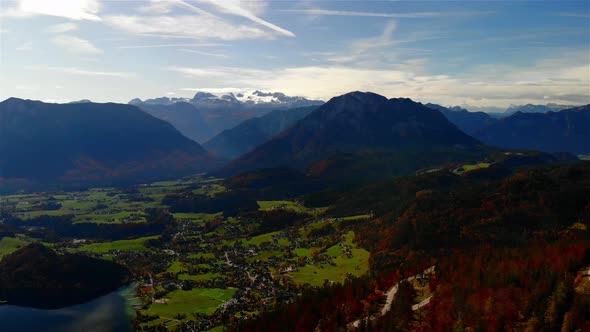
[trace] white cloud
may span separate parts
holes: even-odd
[[[161,1],[155,0],[157,1],[152,1],[147,5],[139,8],[138,10],[140,13],[149,14],[165,14],[169,13],[172,9],[174,5],[175,4],[171,1]]]
[[[247,91],[253,91],[257,89],[255,88],[233,87],[221,87],[223,88],[215,87],[201,87],[197,88],[181,88],[180,91],[184,91],[197,92],[202,91],[211,93],[215,94],[234,93],[243,93]]]
[[[56,35],[52,40],[53,43],[61,47],[70,52],[78,54],[87,55],[95,55],[104,52],[98,48],[89,41],[75,36],[63,35]]]
[[[233,23],[217,15],[211,13],[183,0],[163,0],[159,1],[152,1],[149,5],[139,8],[140,15],[114,15],[108,16],[104,19],[109,25],[132,34],[165,38],[221,39],[226,40],[255,39],[270,39],[280,35],[294,37],[293,33],[260,18],[255,14],[263,12],[266,6],[266,2],[258,2],[229,0],[219,1],[197,0],[212,7],[222,14],[228,14],[244,18],[270,29],[264,29],[254,26]],[[181,14],[171,15],[172,7],[190,11],[191,15]]]
[[[61,17],[74,20],[83,20],[100,21],[100,17],[97,15],[100,9],[100,4],[98,0],[57,0],[53,1],[43,0],[17,0],[14,7],[7,7],[0,13],[0,17],[7,17],[16,18],[29,17],[39,15],[43,15]]]
[[[255,5],[256,1],[225,0],[197,0],[203,3],[207,3],[216,6],[220,10],[225,13],[246,18],[247,19],[271,29],[285,36],[291,37],[295,37],[294,33],[267,21],[257,16],[252,10],[260,12],[264,9],[264,5]],[[254,3],[249,5],[247,5],[248,3]]]
[[[476,11],[454,12],[420,12],[398,13],[365,12],[357,11],[328,10],[322,9],[291,9],[289,10],[283,10],[286,12],[297,13],[318,16],[339,16],[362,17],[372,17],[395,18],[428,18],[439,17],[462,16],[472,16],[489,14],[493,12]]]
[[[399,48],[391,48],[399,42],[394,39],[394,35],[396,28],[396,22],[390,19],[385,25],[381,34],[377,36],[350,41],[345,49],[337,52],[321,52],[309,55],[313,57],[319,57],[325,61],[334,64],[351,64],[360,65],[368,67],[375,67],[379,65],[389,65],[397,62],[397,57],[399,52]]]
[[[120,78],[132,78],[137,76],[135,73],[125,72],[101,71],[85,69],[80,68],[76,67],[62,67],[40,66],[26,66],[25,69],[30,70],[39,71],[37,70],[48,71],[53,71],[72,75],[95,76],[113,77]]]
[[[227,58],[230,57],[226,54],[221,53],[207,52],[198,50],[190,49],[180,49],[180,51],[202,55],[206,56],[222,58]]]
[[[47,28],[47,31],[51,33],[63,33],[73,31],[78,29],[78,25],[74,23],[61,23],[63,24],[59,24],[53,25]]]
[[[243,25],[235,25],[227,22],[215,16],[207,15],[153,16],[119,15],[115,16],[108,16],[103,19],[110,25],[131,34],[175,38],[212,39],[232,40],[247,39],[272,38],[273,34],[255,27],[251,27]]]
[[[179,43],[177,44],[164,44],[142,45],[131,45],[121,46],[118,48],[123,49],[140,49],[159,48],[163,48],[190,47],[201,47],[218,46],[222,44],[214,43]]]
[[[259,89],[283,92],[292,95],[301,95],[314,98],[327,99],[353,90],[373,91],[389,97],[407,97],[426,102],[435,102],[447,105],[468,104],[473,105],[504,106],[509,104],[538,103],[547,103],[545,96],[551,96],[553,102],[572,104],[583,104],[590,103],[590,93],[588,89],[590,81],[589,63],[585,54],[578,55],[565,54],[527,66],[499,65],[480,66],[463,74],[435,74],[427,72],[425,60],[417,60],[383,68],[369,69],[356,66],[309,66],[270,70],[228,67],[206,68],[172,67],[167,69],[180,73],[194,81],[196,86],[209,86],[215,88],[223,88],[229,82],[237,89],[248,89],[253,86]]]
[[[391,20],[386,24],[382,33],[380,36],[365,39],[356,41],[352,43],[352,47],[357,53],[361,53],[369,50],[375,48],[380,48],[390,46],[393,44],[393,34],[396,30],[396,26],[395,21]]]

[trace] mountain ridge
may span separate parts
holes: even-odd
[[[257,146],[269,140],[274,136],[293,125],[317,108],[316,106],[309,106],[307,107],[297,108],[285,110],[276,110],[262,116],[249,119],[230,129],[225,130],[203,144],[207,150],[221,157],[229,159],[233,159],[245,153],[250,151]]]
[[[209,170],[219,164],[219,160],[212,156],[198,144],[185,137],[170,124],[154,117],[131,105],[108,103],[101,104],[95,103],[53,104],[15,98],[10,98],[0,104],[0,122],[2,126],[0,133],[0,153],[3,157],[0,161],[0,175],[4,184],[16,179],[23,179],[36,183],[90,183],[106,181],[125,181],[152,178],[159,178]]]
[[[226,171],[251,169],[286,165],[297,168],[304,168],[313,162],[331,155],[369,149],[376,150],[397,150],[430,144],[451,146],[455,145],[476,146],[480,144],[477,140],[462,132],[439,112],[406,98],[388,99],[375,93],[366,93],[355,91],[332,99],[298,122],[292,127],[228,165]]]
[[[486,143],[504,148],[523,149],[528,149],[546,152],[568,152],[578,154],[590,153],[590,108],[590,104],[563,110],[556,112],[551,111],[546,113],[532,113],[518,112],[474,133],[475,137]]]

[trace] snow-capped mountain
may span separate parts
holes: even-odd
[[[216,135],[223,130],[231,128],[248,119],[262,116],[272,111],[320,105],[325,102],[318,100],[310,100],[303,97],[292,97],[279,92],[266,93],[258,90],[250,92],[216,94],[198,91],[193,98],[173,98],[165,97],[143,100],[136,98],[128,103],[134,105],[155,116],[171,123],[186,136],[201,142]],[[195,119],[202,118],[205,126]],[[189,106],[193,108],[189,111]]]
[[[320,100],[311,100],[303,97],[295,96],[288,96],[280,92],[263,92],[258,90],[250,92],[216,94],[198,91],[193,98],[173,98],[165,97],[143,100],[137,98],[130,101],[129,104],[152,104],[169,105],[178,102],[188,102],[200,108],[225,108],[229,107],[258,108],[267,108],[278,109],[310,106],[323,104],[324,102]]]

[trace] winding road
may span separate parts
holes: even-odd
[[[405,279],[397,283],[388,290],[386,294],[386,301],[383,307],[380,312],[380,316],[384,315],[391,310],[391,306],[399,289],[399,285],[403,282],[412,281],[419,276],[423,276],[429,274],[434,273],[435,269],[435,266],[432,266],[418,274]],[[424,300],[419,303],[412,306],[412,310],[415,311],[420,309],[431,302],[432,295]],[[360,327],[361,319],[359,319],[349,324],[349,329],[352,327],[356,328]],[[369,317],[368,319],[372,320],[376,318],[374,314],[373,316]]]

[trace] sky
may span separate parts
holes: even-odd
[[[198,91],[221,92],[274,91],[324,100],[355,90],[375,92],[390,97],[408,97],[418,101],[452,105],[492,106],[501,107],[531,103],[590,104],[590,1],[296,1],[188,0],[134,1],[104,0],[0,0],[0,99],[14,97],[59,102],[87,99],[99,102],[127,102],[132,98],[191,97]]]

